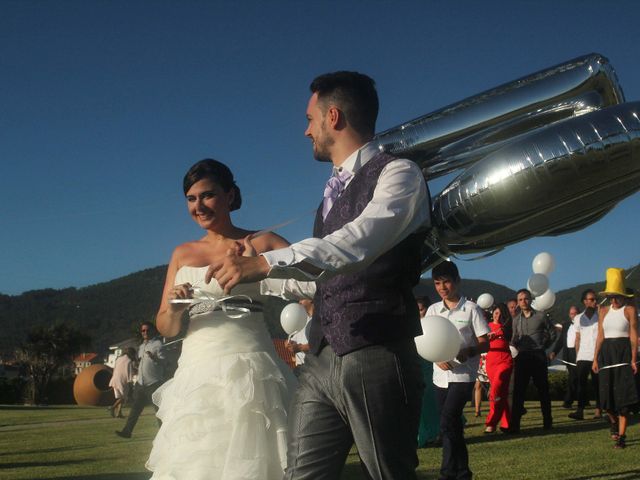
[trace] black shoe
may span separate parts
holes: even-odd
[[[624,449],[626,446],[626,435],[619,435],[614,446],[615,449]]]
[[[575,420],[584,420],[584,418],[583,411],[579,410],[576,411],[569,414],[568,413],[568,417]]]
[[[551,421],[547,422],[546,421],[543,425],[543,430],[547,430],[547,431],[552,429],[553,427],[553,425]]]
[[[131,438],[131,433],[128,432],[123,430],[124,431],[115,431],[116,435],[117,435],[122,438]]]

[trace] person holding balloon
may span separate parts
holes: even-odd
[[[468,453],[464,437],[462,416],[464,407],[471,395],[476,378],[479,362],[479,355],[488,350],[489,346],[487,335],[490,331],[481,309],[474,303],[468,300],[459,293],[460,277],[457,266],[453,262],[445,261],[432,268],[432,277],[437,294],[441,297],[441,301],[430,306],[423,326],[423,331],[431,316],[445,317],[458,330],[458,335],[449,340],[454,343],[457,351],[448,361],[441,361],[434,363],[433,381],[440,414],[440,426],[443,452],[440,473],[440,479],[472,479],[472,473],[469,467]]]
[[[306,319],[303,327],[298,329],[290,334],[290,338],[285,343],[285,348],[295,356],[295,362],[296,366],[304,365],[305,354],[311,349],[308,340],[309,336],[310,324],[313,314],[313,301],[310,299],[299,299],[299,305],[305,310]]]
[[[534,310],[531,305],[532,297],[531,292],[527,289],[520,289],[516,296],[521,311],[513,320],[513,335],[511,343],[518,351],[515,361],[512,418],[509,433],[520,433],[520,421],[524,411],[524,402],[526,389],[531,378],[538,391],[543,418],[543,428],[547,430],[551,429],[553,423],[548,378],[548,362],[545,349],[556,340],[556,331],[550,320],[549,316],[543,312]]]

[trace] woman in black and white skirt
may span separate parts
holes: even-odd
[[[606,296],[611,305],[599,309],[598,334],[592,371],[599,374],[599,388],[601,408],[606,411],[611,423],[611,438],[616,441],[615,448],[625,448],[627,419],[629,408],[638,402],[634,376],[637,372],[636,360],[637,344],[637,315],[635,306],[626,304],[626,299],[632,296],[626,293],[624,285],[624,269],[611,268],[607,269],[607,279],[605,291],[599,293]]]

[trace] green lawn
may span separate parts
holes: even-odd
[[[31,480],[55,479],[78,480],[140,480],[149,478],[150,474],[144,468],[144,462],[150,450],[152,440],[157,428],[151,407],[146,409],[130,441],[115,436],[114,431],[122,427],[124,420],[109,418],[105,409],[72,406],[34,407],[0,406],[0,479]],[[608,427],[604,422],[589,420],[578,422],[566,418],[568,412],[554,402],[555,428],[550,432],[542,432],[541,419],[536,403],[528,402],[529,413],[523,419],[523,433],[512,437],[500,434],[484,435],[482,420],[474,418],[469,408],[465,411],[468,421],[466,431],[470,454],[471,467],[477,480],[556,479],[586,480],[591,479],[640,479],[640,433],[634,417],[628,433],[628,448],[622,451],[614,450],[608,436]],[[418,479],[437,479],[441,450],[437,448],[419,449],[420,464]],[[341,480],[362,479],[355,451],[350,457]]]

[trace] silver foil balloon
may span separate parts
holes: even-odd
[[[631,102],[588,113],[578,117],[555,123],[516,139],[474,163],[453,181],[434,199],[432,220],[434,225],[429,243],[443,254],[473,252],[495,249],[538,235],[556,235],[579,229],[594,222],[608,212],[617,202],[640,189],[640,102]],[[424,268],[437,262],[437,257],[425,257]]]
[[[428,179],[471,164],[519,136],[537,128],[623,102],[624,96],[612,67],[604,56],[593,53],[522,78],[476,95],[378,134],[374,139],[380,149],[401,157],[412,159],[420,165]]]

